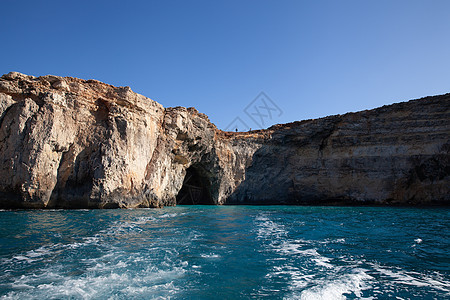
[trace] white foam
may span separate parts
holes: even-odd
[[[152,222],[156,220],[155,218],[151,216],[146,216],[148,217],[138,217],[136,221],[132,223],[139,225],[145,224],[151,222]]]
[[[83,247],[98,246],[104,250],[109,249],[103,256],[81,259],[77,273],[68,270],[63,264],[57,263],[46,264],[48,269],[34,269],[36,274],[28,274],[12,279],[11,285],[13,289],[8,295],[3,295],[2,299],[41,299],[50,296],[57,298],[66,298],[87,299],[108,297],[112,299],[134,298],[143,294],[151,295],[155,298],[161,297],[165,299],[173,297],[181,288],[175,285],[176,279],[183,277],[187,270],[199,274],[201,266],[190,267],[188,261],[181,261],[177,250],[165,244],[160,245],[155,241],[154,247],[148,247],[145,252],[127,253],[114,247],[114,242],[118,239],[118,235],[127,235],[141,232],[144,224],[152,222],[162,222],[159,218],[170,218],[180,215],[176,213],[168,213],[158,217],[152,216],[146,216],[136,217],[126,221],[116,221],[107,228],[99,231],[95,235],[82,238],[75,238],[74,242],[65,244],[59,243],[45,245],[27,252],[17,253],[10,259],[2,259],[2,263],[14,265],[34,262],[38,260],[53,258],[56,254],[72,251],[79,252]],[[187,243],[203,236],[200,232],[190,232],[185,238]],[[206,254],[205,258],[220,258],[216,253]],[[159,257],[153,253],[162,253],[164,257]],[[112,245],[110,237],[114,237]]]
[[[322,267],[331,268],[335,267],[330,263],[331,259],[324,256],[318,253],[316,249],[308,248],[310,249],[303,249],[304,244],[298,243],[302,241],[296,240],[292,242],[288,241],[285,241],[278,246],[279,247],[274,247],[274,251],[281,253],[288,256],[299,255],[307,257],[318,266]]]
[[[286,235],[287,231],[285,230],[283,225],[280,225],[275,223],[271,221],[263,221],[265,222],[261,223],[257,233],[259,239],[260,238],[266,238],[270,237],[270,238],[274,237],[279,238]]]
[[[46,298],[50,295],[56,299],[65,298],[87,299],[100,298],[118,299],[131,298],[145,294],[163,298],[169,298],[177,293],[181,289],[174,284],[174,280],[183,276],[186,272],[187,262],[174,260],[171,263],[167,262],[170,267],[159,268],[155,266],[150,265],[147,256],[147,261],[148,267],[137,270],[137,274],[131,274],[122,270],[128,267],[128,262],[121,260],[108,263],[103,263],[97,262],[97,268],[91,268],[81,275],[75,277],[62,271],[56,266],[51,267],[47,270],[38,274],[23,275],[15,280],[12,284],[14,290],[7,295],[3,296],[2,299],[41,299]],[[104,257],[91,260],[102,260]]]
[[[267,215],[265,214],[259,214],[259,215],[255,217],[255,221],[268,221],[269,219]]]
[[[160,215],[159,218],[173,218],[177,216],[179,214],[175,213],[165,213],[167,214]]]
[[[55,250],[63,244],[59,244],[55,244],[45,245],[33,250],[27,251],[26,253],[13,256],[11,260],[5,260],[5,262],[10,262],[14,260],[19,261],[24,261],[28,263],[30,263],[41,260],[46,256],[47,256],[56,252]]]
[[[370,288],[365,282],[373,278],[365,272],[368,270],[360,269],[353,269],[354,272],[350,274],[341,275],[340,278],[333,280],[325,280],[317,284],[313,287],[302,291],[300,295],[300,299],[305,300],[331,300],[346,299],[345,294],[354,293],[358,299],[361,299],[363,290]]]
[[[318,266],[329,268],[331,268],[330,269],[334,267],[333,265],[329,263],[331,260],[329,258],[321,256],[319,256],[312,259],[316,264]]]
[[[67,249],[76,249],[90,245],[99,243],[100,239],[98,236],[94,236],[90,237],[84,237],[80,242],[76,242],[67,244],[58,243],[54,244],[43,245],[36,249],[30,250],[22,254],[15,255],[10,259],[3,260],[6,263],[10,263],[15,260],[16,261],[21,261],[31,263],[45,259],[52,255],[55,255],[64,251]]]
[[[192,241],[193,240],[197,240],[204,236],[205,235],[197,231],[191,231],[190,234],[190,238],[188,238]]]
[[[31,262],[36,261],[26,256],[20,255],[16,255],[18,256],[14,256],[13,259],[20,261],[24,261]]]
[[[99,244],[97,243],[101,240],[100,239],[97,235],[97,237],[93,236],[95,237],[86,237],[82,239],[82,242],[76,242],[69,244],[64,245],[62,246],[63,248],[76,249],[82,247],[83,247],[94,244]]]
[[[203,258],[220,258],[220,255],[216,254],[201,254],[200,256]]]
[[[373,265],[375,270],[382,274],[382,275],[390,277],[396,284],[401,284],[419,287],[428,287],[432,288],[449,293],[450,293],[450,281],[446,280],[437,272],[432,276],[415,272],[407,272],[403,270],[399,269],[395,269],[384,267],[377,265]]]
[[[330,274],[336,274],[341,270],[341,266],[334,266],[331,259],[320,254],[314,246],[317,245],[333,243],[345,243],[345,239],[327,239],[323,241],[312,241],[301,239],[288,239],[288,232],[284,226],[270,220],[267,216],[263,215],[256,218],[258,228],[257,233],[258,238],[264,240],[268,240],[267,249],[276,253],[280,256],[269,260],[270,261],[285,261],[284,265],[277,265],[273,266],[271,271],[266,276],[266,278],[282,278],[287,276],[290,278],[289,283],[289,288],[292,292],[292,298],[299,298],[298,292],[310,287],[315,281],[315,276],[326,276]],[[326,290],[311,290],[304,295],[310,294],[318,297],[320,293],[327,295],[335,291],[331,283]],[[340,283],[339,288],[343,291],[349,289],[341,287],[348,282]],[[300,258],[298,265],[292,264],[292,259],[297,260]],[[313,264],[317,268],[304,267],[309,264]],[[352,288],[357,294],[358,288]],[[359,278],[356,274],[354,281]],[[322,286],[321,282],[318,286]]]
[[[142,228],[138,227],[143,223],[138,222],[134,222],[133,221],[129,222],[114,222],[112,226],[105,231],[100,232],[102,233],[106,233],[108,235],[112,235],[125,234],[131,232],[129,231],[143,232]]]

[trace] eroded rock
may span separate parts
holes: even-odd
[[[0,78],[0,208],[109,208],[160,207],[166,205],[176,205],[181,198],[190,203],[190,194],[201,193],[202,203],[223,204],[360,204],[369,203],[392,204],[449,204],[450,95],[435,96],[361,112],[274,126],[266,130],[238,133],[220,131],[202,114],[193,108],[165,108],[150,99],[135,93],[128,87],[115,87],[98,81],[52,76],[35,77],[13,72]]]

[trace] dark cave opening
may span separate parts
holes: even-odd
[[[176,200],[177,205],[213,205],[214,203],[211,197],[209,187],[210,189],[210,183],[206,176],[202,175],[201,169],[191,166],[186,170],[186,174],[183,183],[182,187],[177,195]]]

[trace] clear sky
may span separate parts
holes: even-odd
[[[264,126],[361,110],[421,97],[450,92],[450,1],[425,0],[321,1],[246,0],[206,1],[95,1],[40,1],[0,0],[1,45],[0,50],[0,74],[16,71],[37,76],[49,74],[98,80],[118,86],[126,86],[166,106],[193,106],[210,117],[211,121],[224,130],[237,116],[249,127],[258,128],[257,124],[244,111],[246,107],[258,107],[273,118],[265,118]],[[263,91],[271,100],[264,109],[261,99],[251,102]]]

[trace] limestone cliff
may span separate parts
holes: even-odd
[[[93,80],[51,76],[35,77],[12,72],[0,78],[0,208],[78,208],[157,207],[181,203],[226,204],[347,204],[352,203],[449,204],[450,95],[435,96],[361,112],[274,126],[266,130],[241,133],[224,132],[216,128],[205,115],[192,108],[166,108],[126,87],[116,87]]]

